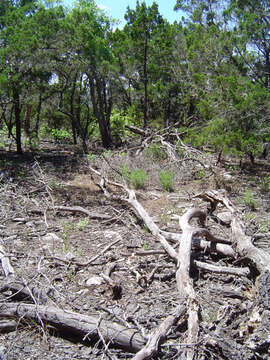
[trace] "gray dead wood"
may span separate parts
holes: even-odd
[[[126,123],[125,128],[136,134],[141,135],[139,136],[144,136],[148,135],[148,132],[144,130],[134,126],[128,125]]]
[[[177,287],[181,297],[187,301],[188,313],[188,332],[187,343],[198,343],[199,325],[199,320],[198,315],[199,307],[192,281],[190,277],[191,255],[192,240],[193,236],[202,230],[202,228],[198,228],[190,225],[189,222],[193,217],[199,218],[201,225],[203,226],[207,215],[199,209],[194,208],[186,212],[179,220],[179,224],[182,230],[182,237],[179,245],[178,258],[178,268],[176,274]],[[194,357],[194,348],[186,349],[186,360],[192,360]]]
[[[198,248],[203,250],[205,251],[217,253],[230,257],[235,258],[237,257],[237,254],[232,247],[232,246],[225,244],[215,243],[211,242],[198,238],[194,237],[193,240],[192,245],[194,248]]]
[[[117,239],[108,245],[100,252],[89,260],[84,263],[75,262],[77,263],[74,263],[78,266],[82,267],[89,266],[91,264],[98,258],[103,254],[113,247],[116,244],[122,240],[122,237],[120,235],[116,233],[116,235]]]
[[[192,247],[204,250],[205,251],[211,252],[215,252],[229,257],[236,258],[237,256],[236,252],[234,250],[229,244],[230,242],[225,240],[226,244],[217,242],[218,238],[214,237],[210,234],[211,235],[208,239],[212,242],[207,241],[199,238],[193,237],[192,242]],[[169,241],[177,242],[181,241],[181,235],[182,234],[163,231],[161,229],[161,233],[165,238],[167,240],[171,240]],[[211,237],[217,241],[211,241]]]
[[[72,207],[60,206],[55,206],[50,210],[55,210],[73,212],[79,212],[84,214],[88,216],[89,218],[107,220],[111,219],[113,218],[109,215],[96,213],[97,212],[89,211],[79,206]]]
[[[146,345],[134,356],[132,360],[142,360],[151,358],[158,353],[158,349],[161,344],[166,338],[167,333],[171,328],[186,312],[186,306],[180,305],[175,309],[174,314],[170,315],[164,319],[160,325],[150,334]]]
[[[195,265],[197,269],[223,274],[228,274],[240,276],[247,276],[251,273],[250,272],[249,268],[245,267],[245,268],[234,267],[218,266],[211,264],[195,260],[194,261],[194,265]]]
[[[128,195],[128,197],[119,197],[116,199],[121,201],[127,203],[132,206],[136,213],[144,222],[152,234],[157,237],[165,251],[174,259],[177,260],[177,253],[171,245],[167,241],[163,235],[161,231],[147,212],[143,207],[138,201],[135,194],[135,191],[129,189],[125,186],[121,184],[104,179],[101,173],[94,169],[89,167],[92,173],[97,175],[102,179],[98,185],[104,193],[108,198],[115,198],[111,197],[105,186],[105,182],[106,183],[122,188]]]
[[[9,281],[8,282],[4,282],[0,287],[0,293],[7,292],[5,291],[12,292],[12,294],[8,296],[8,300],[9,299],[20,301],[32,300],[34,298],[37,304],[43,305],[47,304],[50,300],[50,296],[54,297],[55,296],[55,292],[52,288],[44,289],[39,289],[35,287],[28,285],[20,283],[22,282]]]
[[[233,239],[236,250],[237,253],[242,257],[248,258],[254,262],[259,272],[262,273],[266,271],[270,271],[270,255],[263,250],[258,248],[252,244],[251,237],[246,235],[244,229],[244,225],[241,219],[240,213],[230,200],[229,200],[224,191],[209,191],[198,195],[198,196],[214,204],[221,203],[230,211],[233,217],[231,224],[232,234]]]
[[[14,277],[14,270],[9,260],[9,258],[6,254],[4,247],[1,243],[0,246],[0,259],[2,266],[5,277]]]
[[[6,333],[11,332],[15,330],[16,330],[17,326],[17,322],[13,320],[0,320],[0,333]],[[0,358],[1,360],[1,356]]]
[[[69,311],[60,309],[53,306],[44,306],[20,303],[7,303],[5,304],[0,304],[0,318],[14,318],[14,317],[30,319],[40,322],[41,321],[52,326],[64,336],[81,342],[86,341],[97,342],[101,335],[106,343],[113,347],[118,347],[126,350],[132,353],[136,353],[145,345],[145,341],[137,330],[125,327],[114,322],[107,321],[95,316],[84,315]]]

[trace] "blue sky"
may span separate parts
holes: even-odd
[[[136,0],[96,0],[95,3],[100,7],[107,12],[108,15],[125,23],[124,19],[124,15],[126,11],[127,6],[130,6],[130,8],[135,9],[136,5]],[[164,18],[171,22],[178,21],[181,19],[181,12],[176,12],[173,10],[175,3],[176,5],[176,0],[156,0],[159,6],[159,11]],[[63,0],[64,5],[71,5],[73,2],[73,0]],[[152,4],[153,0],[144,0],[148,6]]]

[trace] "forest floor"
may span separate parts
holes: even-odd
[[[40,299],[33,289],[40,289],[53,305],[60,309],[107,319],[138,330],[141,334],[146,336],[179,305],[179,295],[175,279],[176,265],[163,250],[158,240],[148,230],[143,222],[126,203],[106,197],[98,185],[98,176],[91,176],[89,165],[111,180],[123,183],[120,172],[144,168],[147,175],[143,189],[136,190],[137,199],[161,229],[170,232],[181,233],[177,218],[193,207],[198,207],[207,212],[207,203],[195,195],[208,190],[225,189],[231,201],[241,212],[247,234],[252,236],[252,243],[270,253],[270,167],[268,161],[258,160],[253,167],[247,162],[239,166],[239,160],[224,158],[217,164],[217,155],[185,147],[180,152],[178,161],[164,154],[163,148],[125,148],[103,152],[93,151],[88,157],[76,154],[70,145],[57,145],[44,142],[40,151],[19,156],[12,152],[0,151],[0,231],[1,244],[14,270],[10,282],[21,284],[17,292],[5,286],[5,274],[0,272],[1,304],[10,302],[38,304]],[[221,338],[243,347],[243,359],[267,359],[269,355],[269,343],[252,337],[256,332],[256,326],[251,326],[250,311],[256,300],[254,276],[242,277],[193,269],[192,273],[193,283],[200,307],[200,341],[196,346],[196,359],[227,359],[226,349],[212,347],[203,340],[218,330]],[[0,344],[0,359],[12,360],[49,359],[130,359],[133,355],[128,351],[106,346],[101,340],[92,344],[68,336],[68,329],[64,337],[43,321],[35,320],[23,316],[13,318],[8,329],[4,324],[7,319],[0,319]],[[187,320],[184,316],[169,332],[166,342],[160,348],[156,359],[180,359],[181,347],[186,341]],[[195,259],[225,266],[246,266],[246,259],[234,259],[211,252],[197,250],[193,252]],[[231,235],[229,228],[218,223],[209,215],[206,226],[216,235],[230,239]],[[173,191],[166,193],[159,181],[160,171],[170,171],[174,174]],[[228,212],[219,205],[216,213],[226,224]],[[121,189],[110,185],[109,190],[112,195],[121,195]],[[116,292],[104,274],[118,284]],[[22,288],[27,289],[29,296],[20,293]],[[79,211],[77,207],[83,208],[86,212]],[[258,349],[254,343],[262,345]],[[87,211],[93,215],[86,216]]]

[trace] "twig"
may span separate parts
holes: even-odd
[[[76,265],[81,267],[88,266],[92,263],[98,258],[106,252],[113,246],[118,243],[118,242],[122,240],[122,239],[119,234],[118,236],[119,236],[117,240],[114,241],[107,246],[99,253],[88,261],[84,263],[77,263],[76,261]]]

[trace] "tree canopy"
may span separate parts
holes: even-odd
[[[248,155],[252,161],[261,151],[263,144],[270,140],[269,123],[270,50],[270,26],[269,1],[251,1],[231,0],[220,2],[213,0],[177,0],[174,9],[184,11],[186,16],[172,25],[160,14],[156,1],[149,6],[143,1],[137,1],[134,9],[127,7],[124,28],[117,28],[116,23],[91,0],[79,0],[70,8],[65,8],[60,2],[27,0],[3,0],[0,5],[0,126],[16,139],[18,154],[23,152],[22,138],[34,146],[44,134],[67,134],[74,144],[81,142],[84,152],[88,152],[88,144],[91,139],[101,140],[102,146],[108,148],[124,140],[124,124],[136,125],[145,128],[159,129],[170,125],[185,133],[185,140],[196,146],[210,146],[217,150],[223,149],[239,155]]]

